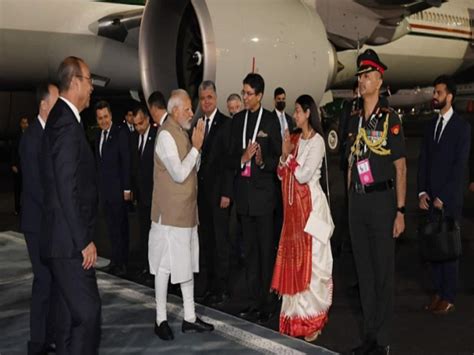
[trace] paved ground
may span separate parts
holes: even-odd
[[[416,230],[418,218],[416,188],[416,177],[417,159],[420,142],[419,133],[419,124],[415,122],[407,122],[408,174],[408,190],[406,223],[407,227],[405,234],[397,243],[396,256],[396,283],[395,316],[391,354],[474,354],[474,346],[474,268],[474,194],[466,194],[462,232],[463,254],[460,260],[460,275],[456,308],[456,312],[446,317],[436,317],[422,311],[422,307],[429,297],[431,290],[429,267],[420,260],[417,249]],[[341,353],[357,344],[359,335],[358,331],[361,318],[360,307],[357,294],[348,289],[354,278],[352,255],[345,250],[334,262],[334,302],[330,312],[330,320],[316,344]],[[0,230],[17,230],[18,219],[12,215],[13,201],[11,194],[11,183],[8,178],[6,164],[0,164]],[[339,214],[342,209],[342,178],[338,168],[337,157],[330,157],[329,165],[332,199],[331,207],[337,224],[339,220]],[[231,280],[233,301],[225,310],[230,313],[236,313],[245,301],[245,291],[242,272],[237,267],[232,274]],[[132,236],[132,254],[129,274],[126,278],[133,279],[139,262],[138,257],[134,252],[138,244],[136,232],[137,225],[136,214],[130,213]],[[110,249],[102,227],[98,227],[97,241],[100,254],[107,257]],[[276,317],[267,326],[273,329],[278,328]]]

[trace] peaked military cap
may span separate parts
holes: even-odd
[[[369,72],[373,71],[377,71],[383,74],[387,70],[387,66],[381,62],[376,52],[372,49],[368,49],[360,54],[357,59],[357,64],[358,70],[357,68],[356,76]]]

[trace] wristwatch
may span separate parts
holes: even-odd
[[[397,210],[397,212],[399,212],[404,215],[406,210],[405,211],[405,206],[401,206],[403,207],[398,207]]]

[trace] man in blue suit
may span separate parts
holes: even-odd
[[[59,66],[58,73],[60,97],[50,112],[43,135],[42,141],[40,174],[43,191],[43,204],[40,243],[41,258],[46,260],[60,294],[60,303],[62,308],[58,313],[61,318],[58,325],[67,336],[64,349],[57,346],[58,353],[77,354],[96,354],[99,345],[101,304],[94,267],[97,259],[97,252],[93,240],[97,206],[97,193],[94,157],[86,138],[79,113],[89,105],[90,96],[93,89],[91,76],[88,66],[82,59],[75,57],[67,57]]]
[[[111,262],[108,271],[118,276],[125,276],[129,249],[129,231],[128,214],[126,201],[130,201],[131,197],[130,188],[130,160],[129,133],[126,127],[122,127],[112,123],[112,114],[110,106],[106,101],[99,101],[95,107],[96,118],[100,129],[95,140],[95,152],[97,168],[99,189],[99,198],[104,214],[112,249]]]
[[[456,94],[456,85],[452,78],[442,75],[435,80],[434,84],[433,105],[435,109],[439,109],[439,114],[433,118],[426,128],[420,152],[418,175],[418,185],[419,207],[423,210],[428,210],[432,207],[444,210],[445,215],[459,220],[462,214],[463,192],[463,184],[469,155],[470,143],[470,125],[453,110],[452,103]],[[425,309],[436,314],[445,314],[454,311],[454,305],[458,273],[458,260],[432,263],[433,280],[435,291],[430,304],[426,305]]]
[[[28,344],[28,354],[43,354],[54,341],[54,326],[53,313],[49,309],[55,306],[51,303],[52,276],[49,269],[40,259],[39,239],[41,230],[41,222],[43,199],[40,177],[40,154],[43,132],[49,113],[59,97],[58,87],[53,84],[47,83],[38,86],[36,96],[39,110],[37,118],[32,121],[21,140],[19,149],[21,168],[23,175],[22,203],[20,229],[24,233],[34,277],[32,285],[32,292],[30,310],[30,340]]]

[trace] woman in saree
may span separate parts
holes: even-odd
[[[284,219],[271,287],[273,291],[282,296],[282,304],[279,329],[281,333],[296,337],[303,337],[307,341],[315,341],[328,319],[328,312],[332,302],[332,268],[333,262],[329,240],[334,228],[328,202],[320,184],[322,166],[325,155],[325,147],[322,128],[317,106],[310,95],[302,95],[296,100],[294,118],[299,130],[290,136],[286,131],[282,146],[282,153],[278,170],[278,176],[281,180],[284,208]]]

